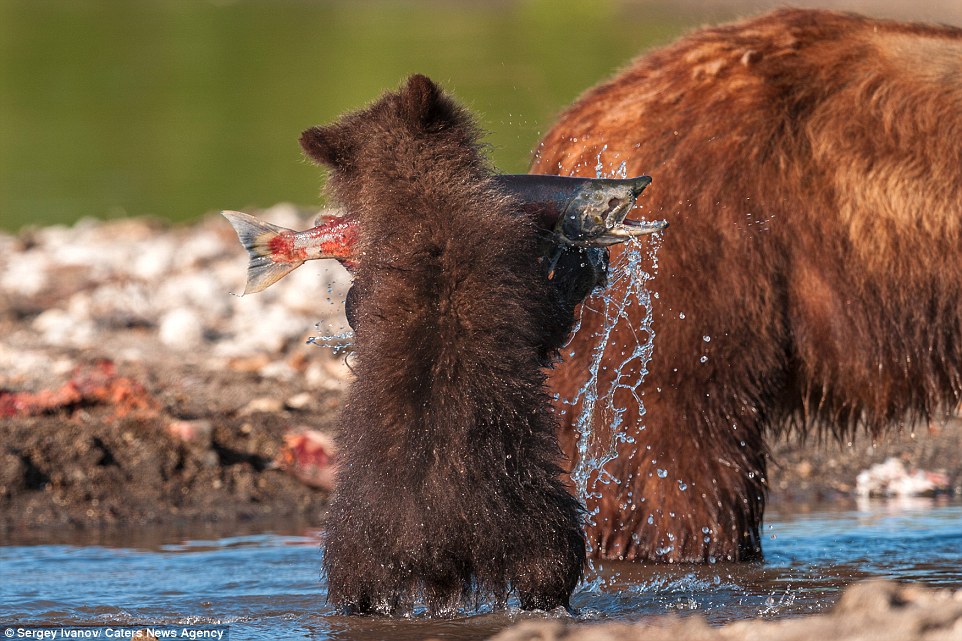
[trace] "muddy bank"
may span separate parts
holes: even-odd
[[[750,620],[733,623],[717,628],[710,627],[700,616],[681,618],[667,616],[636,624],[571,625],[560,621],[528,622],[512,627],[493,637],[491,641],[627,641],[631,640],[660,641],[804,641],[818,639],[831,639],[837,641],[955,641],[962,638],[962,591],[934,590],[914,585],[902,585],[887,581],[869,581],[851,586],[845,590],[835,608],[830,613],[779,621]]]
[[[350,374],[342,355],[306,342],[312,336],[341,336],[348,331],[341,304],[349,283],[347,273],[332,261],[310,262],[262,294],[240,298],[229,294],[243,289],[247,260],[227,222],[216,215],[188,227],[171,227],[144,219],[37,229],[0,237],[0,532],[65,528],[154,527],[195,523],[274,522],[291,518],[309,525],[321,524],[328,494],[311,463],[324,463],[324,443],[302,447],[291,437],[328,434]],[[943,474],[945,490],[962,491],[962,420],[941,425],[923,426],[876,442],[863,436],[851,444],[784,439],[775,444],[770,478],[772,507],[794,511],[813,501],[852,501],[859,472],[894,456],[910,472],[914,467]],[[259,215],[285,227],[305,228],[315,213],[280,205]]]
[[[3,421],[0,460],[0,508],[5,528],[137,526],[199,522],[302,517],[316,524],[323,514],[327,494],[300,481],[281,467],[285,433],[302,429],[327,429],[338,397],[335,393],[312,391],[310,402],[294,408],[274,399],[297,398],[301,388],[266,380],[254,374],[228,371],[213,376],[193,368],[156,372],[133,366],[122,368],[133,380],[142,381],[155,406],[130,412],[119,412],[111,403],[83,403],[46,414]]]
[[[217,216],[188,227],[169,227],[150,220],[123,220],[110,223],[82,222],[71,228],[51,227],[0,238],[0,530],[46,529],[50,526],[92,528],[296,518],[315,525],[323,516],[327,492],[300,481],[291,464],[290,435],[328,431],[348,375],[342,356],[306,342],[310,336],[340,334],[347,330],[341,304],[349,279],[337,263],[306,266],[265,294],[240,298],[229,293],[243,290],[246,260],[228,223]],[[264,216],[284,226],[307,225],[311,214],[279,205]]]

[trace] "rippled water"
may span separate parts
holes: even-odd
[[[441,621],[336,616],[325,604],[325,587],[320,577],[322,542],[320,531],[279,529],[274,532],[211,539],[138,530],[112,534],[97,544],[65,534],[45,533],[43,544],[27,536],[7,537],[0,549],[0,625],[156,625],[170,623],[230,623],[232,639],[306,638],[311,639],[479,639],[530,615],[515,612],[482,614]],[[962,503],[937,503],[923,499],[912,503],[870,502],[844,509],[822,508],[803,514],[771,514],[765,529],[766,562],[757,564],[694,566],[658,566],[634,564],[604,564],[605,586],[578,592],[572,601],[584,620],[632,620],[668,612],[701,613],[714,624],[747,618],[796,616],[830,608],[842,587],[861,578],[881,577],[924,582],[936,586],[962,588]]]

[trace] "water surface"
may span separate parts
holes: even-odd
[[[137,625],[229,623],[232,639],[480,639],[533,614],[489,613],[441,621],[418,618],[411,620],[337,616],[325,605],[325,586],[320,577],[322,542],[320,531],[279,529],[273,532],[193,539],[189,532],[172,536],[161,531],[114,532],[97,543],[97,534],[79,538],[67,533],[44,533],[44,542],[35,544],[37,537],[8,536],[0,550],[0,625]],[[962,588],[962,504],[922,500],[908,504],[873,502],[847,508],[817,508],[804,514],[771,513],[764,530],[765,563],[694,566],[606,564],[601,568],[603,581],[582,588],[572,600],[582,620],[630,621],[670,612],[703,614],[713,625],[754,617],[778,618],[824,611],[836,602],[841,588],[859,579],[874,577],[919,581],[934,586]]]

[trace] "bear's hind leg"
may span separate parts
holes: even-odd
[[[552,610],[560,606],[570,610],[570,597],[582,577],[586,554],[584,536],[579,522],[577,502],[565,492],[564,498],[571,508],[568,520],[560,523],[556,514],[554,519],[539,519],[522,532],[528,536],[519,536],[519,547],[514,550],[513,559],[509,558],[509,575],[520,600],[521,608],[525,610]]]

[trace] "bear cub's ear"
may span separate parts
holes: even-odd
[[[333,168],[346,164],[350,151],[349,146],[336,125],[325,127],[316,126],[302,132],[299,141],[303,150],[314,162]]]
[[[422,74],[415,74],[409,78],[406,85],[401,91],[399,96],[402,113],[408,122],[416,128],[436,132],[452,122],[456,108],[452,102],[432,80]]]

